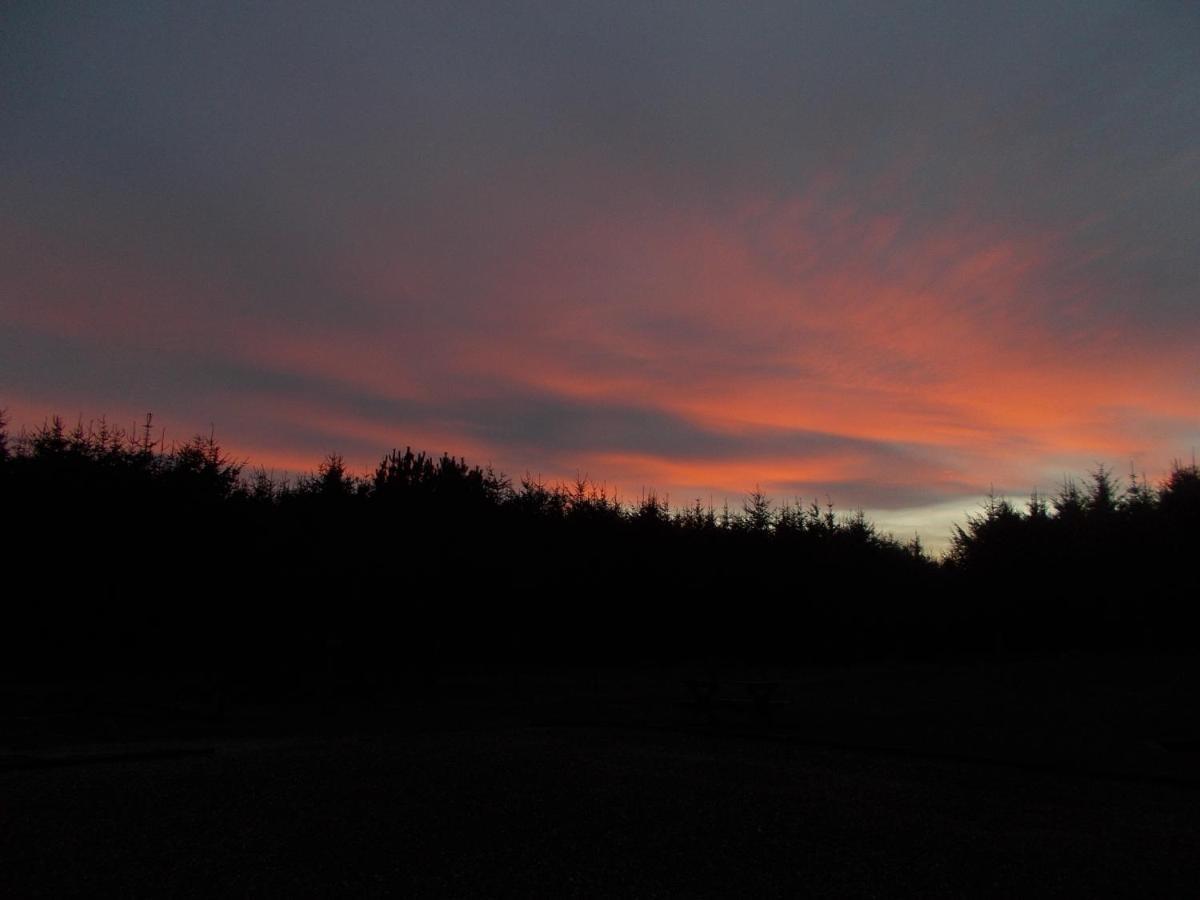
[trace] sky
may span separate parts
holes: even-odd
[[[131,422],[151,410],[175,440],[211,429],[237,456],[279,471],[310,471],[331,451],[364,472],[392,447],[412,446],[551,481],[585,475],[632,500],[650,488],[677,504],[739,502],[749,490],[863,510],[882,528],[938,547],[990,489],[1019,499],[1102,464],[1159,477],[1200,443],[1200,9],[1194,2],[791,2],[255,3],[41,3],[0,7],[0,404],[17,430],[53,416]]]

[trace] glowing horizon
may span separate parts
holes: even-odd
[[[395,445],[451,453],[519,478],[525,471],[567,481],[584,472],[632,499],[645,487],[678,502],[739,500],[757,485],[777,500],[825,498],[938,549],[989,489],[1019,498],[1102,464],[1159,477],[1200,443],[1200,265],[1200,66],[1190,43],[1200,12],[1114,3],[967,11],[954,4],[902,15],[884,2],[843,10],[559,4],[507,13],[489,9],[323,10],[285,9],[168,5],[149,10],[91,10],[75,19],[24,9],[0,39],[0,75],[14,89],[0,112],[6,189],[0,196],[0,404],[18,429],[55,414],[130,421],[153,409],[179,439],[208,430],[251,462],[310,471],[331,451],[362,472]]]

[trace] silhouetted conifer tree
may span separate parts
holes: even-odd
[[[747,531],[754,534],[765,535],[773,529],[774,523],[774,517],[771,509],[772,501],[756,485],[754,490],[747,496],[743,506],[744,525]]]

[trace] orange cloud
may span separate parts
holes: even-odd
[[[168,330],[224,336],[211,357],[238,369],[217,392],[233,427],[230,446],[265,465],[310,470],[331,449],[365,470],[393,445],[445,450],[507,470],[567,479],[583,471],[632,497],[648,486],[681,499],[735,496],[756,484],[782,492],[843,493],[857,505],[919,509],[921,490],[942,510],[953,495],[967,501],[993,483],[1024,491],[1069,467],[1101,461],[1162,467],[1196,431],[1195,328],[1164,335],[1112,310],[1103,276],[1104,251],[1078,246],[1071,229],[1012,234],[964,215],[930,225],[882,205],[854,205],[845,182],[830,175],[789,202],[750,199],[720,207],[610,204],[568,220],[556,213],[496,223],[495,245],[480,253],[433,248],[406,230],[392,244],[379,235],[330,263],[367,317],[348,314],[319,327],[274,314],[211,322],[198,299]],[[16,316],[24,325],[81,336],[100,318],[109,337],[151,309],[154,292],[197,298],[194,288],[114,262],[97,277],[134,297],[105,307],[49,303]],[[29,279],[24,289],[82,297],[85,266],[64,281]],[[203,362],[197,360],[196,391],[205,390]]]

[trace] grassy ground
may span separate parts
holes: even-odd
[[[1200,729],[1195,711],[1197,661],[1177,657],[1089,656],[925,665],[767,669],[736,666],[488,673],[458,669],[382,688],[370,702],[348,683],[282,707],[231,695],[218,720],[202,690],[168,692],[138,707],[120,685],[91,689],[10,688],[6,696],[6,742],[0,768],[0,890],[6,895],[399,892],[422,896],[726,896],[731,894],[853,896],[1195,895],[1200,885]],[[738,701],[697,708],[684,681],[717,677],[719,697],[739,700],[748,681],[779,683],[769,718]]]

